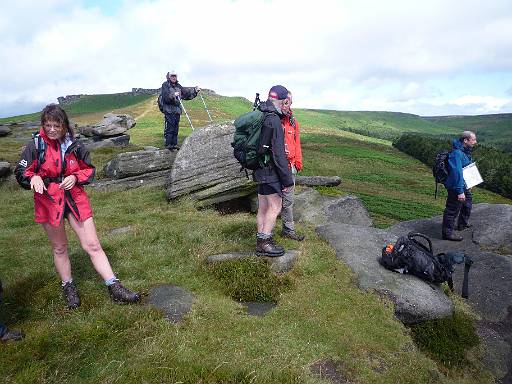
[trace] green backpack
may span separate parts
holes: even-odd
[[[242,166],[242,169],[248,169],[253,170],[263,168],[268,162],[270,158],[269,154],[258,155],[257,151],[260,143],[260,135],[264,117],[264,113],[257,109],[253,110],[255,111],[248,112],[238,117],[234,123],[235,127],[235,131],[232,144],[234,156]]]

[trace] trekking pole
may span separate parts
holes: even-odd
[[[467,299],[469,296],[469,271],[473,262],[473,260],[467,255],[465,255],[464,276],[462,291],[461,297],[462,295],[462,297]]]
[[[212,122],[213,122],[212,118],[208,109],[205,102],[203,97],[201,93],[200,92],[200,97],[203,103],[209,117],[211,123]]]
[[[194,128],[190,118],[184,106],[180,97],[178,96],[176,96],[179,102],[181,107],[185,113],[188,120],[192,129],[193,131],[194,129]]]

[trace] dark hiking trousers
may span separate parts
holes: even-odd
[[[178,131],[179,129],[180,114],[176,113],[165,113],[164,132],[165,143],[165,147],[169,149],[176,146],[177,144]]]
[[[458,194],[453,190],[448,190],[448,195],[444,212],[443,217],[442,230],[442,234],[446,236],[451,235],[456,226],[464,226],[468,225],[472,207],[472,196],[471,192],[464,188],[464,193],[466,197],[466,200],[462,202],[457,199]]]

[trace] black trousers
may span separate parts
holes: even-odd
[[[472,207],[472,195],[470,191],[465,188],[464,192],[466,199],[462,202],[458,200],[456,191],[448,190],[448,195],[443,216],[442,231],[442,235],[451,235],[455,228],[455,223],[457,219],[457,226],[463,226],[468,225]]]
[[[177,145],[177,140],[179,127],[180,115],[179,113],[165,113],[164,129],[165,147],[167,148],[171,148]]]

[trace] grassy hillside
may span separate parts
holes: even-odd
[[[147,293],[151,287],[163,283],[179,285],[193,292],[196,298],[192,311],[180,325],[168,324],[160,313],[146,305],[120,306],[111,303],[86,254],[79,248],[75,236],[70,233],[70,254],[84,305],[72,312],[64,309],[47,239],[41,228],[33,222],[32,196],[9,180],[0,183],[0,196],[4,202],[0,215],[0,265],[6,296],[3,316],[11,327],[23,329],[28,335],[24,342],[2,345],[0,375],[5,383],[64,382],[114,382],[131,383],[152,382],[213,383],[329,383],[312,373],[310,366],[330,362],[347,383],[490,383],[491,379],[480,363],[478,346],[465,354],[448,343],[457,339],[458,327],[442,337],[458,355],[440,356],[413,343],[414,332],[395,319],[390,303],[372,293],[359,291],[349,269],[337,260],[334,251],[318,237],[311,226],[298,225],[308,239],[300,245],[277,237],[287,248],[298,248],[302,252],[292,272],[277,278],[269,273],[268,265],[262,260],[234,263],[222,271],[210,269],[204,262],[207,256],[219,253],[253,250],[255,240],[255,216],[244,213],[223,215],[211,209],[197,211],[187,199],[167,204],[163,189],[142,188],[121,193],[105,193],[89,190],[99,236],[115,270],[127,286]],[[400,220],[432,216],[442,212],[443,199],[433,200],[433,182],[429,169],[418,161],[396,150],[388,141],[341,130],[331,112],[300,110],[297,114],[303,133],[304,175],[340,175],[343,181],[340,187],[319,189],[322,193],[340,195],[351,193],[362,198],[377,226],[383,227]],[[132,113],[138,123],[130,132],[133,148],[148,145],[163,147],[163,118],[156,106],[156,96],[114,111]],[[246,99],[207,95],[205,99],[216,121],[230,120],[252,107]],[[264,298],[277,301],[277,306],[263,318],[248,316],[235,298],[246,298],[256,291]],[[185,104],[196,128],[206,124],[208,118],[200,98]],[[456,297],[457,317],[445,321],[470,329],[471,315],[464,303]],[[0,137],[0,156],[14,162],[22,144]],[[474,201],[512,203],[497,195],[475,188]],[[99,170],[117,150],[105,149],[92,152],[93,161]],[[73,117],[82,124],[98,121],[98,116],[113,109],[109,103],[102,112],[97,110]],[[184,115],[180,124],[180,143],[191,130]],[[113,234],[112,229],[130,226],[127,233]],[[244,284],[250,277],[252,285]]]
[[[433,123],[443,125],[451,128],[455,128],[459,131],[468,130],[474,131],[478,137],[478,141],[502,150],[508,152],[512,152],[512,114],[493,114],[492,115],[460,116],[423,117],[423,119]]]

